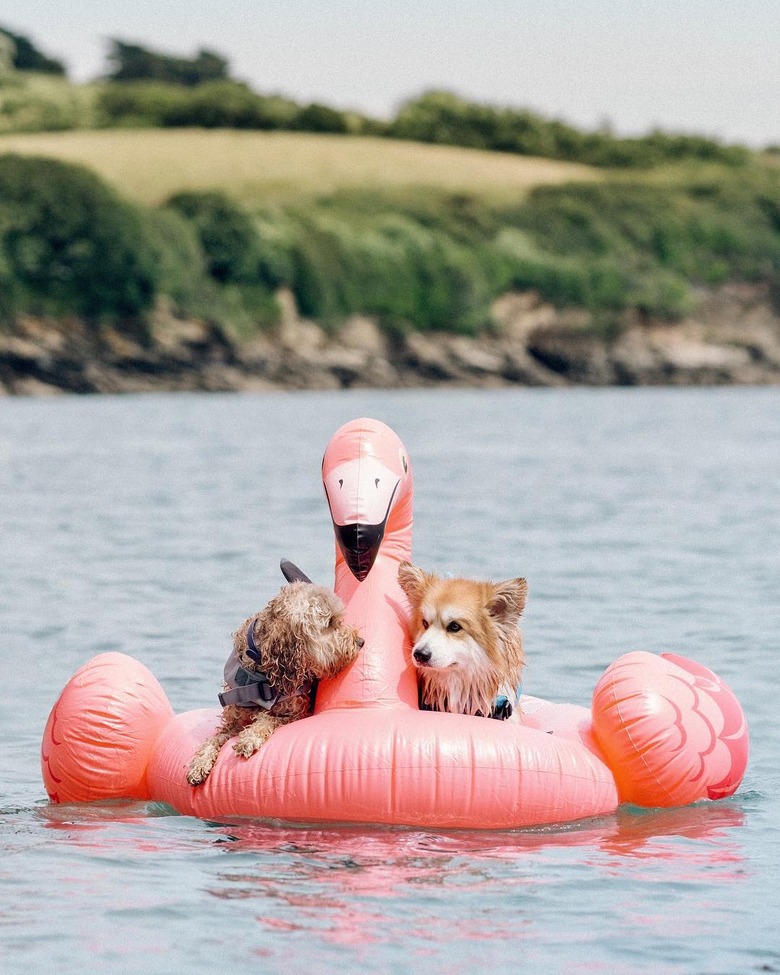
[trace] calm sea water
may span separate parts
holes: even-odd
[[[0,969],[3,973],[340,972],[475,971],[713,973],[780,972],[780,748],[777,663],[780,658],[780,390],[607,390],[166,396],[0,401],[0,736]],[[739,695],[751,725],[751,762],[740,792],[731,800],[666,811],[620,810],[615,817],[507,834],[197,821],[151,803],[50,807],[39,776],[39,741],[48,712],[69,676],[93,654],[114,649],[135,655],[157,675],[177,710],[213,705],[233,627],[280,586],[279,557],[288,556],[319,581],[331,581],[333,542],[318,471],[323,448],[340,423],[365,414],[382,418],[404,439],[414,464],[416,492],[415,559],[428,568],[495,577],[526,574],[531,589],[525,624],[528,693],[586,704],[605,665],[628,649],[683,652],[716,670]]]

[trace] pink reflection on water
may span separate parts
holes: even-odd
[[[662,882],[697,881],[728,884],[746,877],[740,837],[732,832],[744,824],[745,814],[734,804],[723,802],[652,811],[623,808],[613,817],[568,826],[513,832],[431,832],[383,828],[282,826],[248,822],[216,827],[226,854],[272,853],[284,859],[284,868],[271,876],[259,869],[237,873],[227,870],[209,892],[216,897],[268,897],[292,909],[290,917],[257,916],[263,927],[305,930],[333,943],[355,947],[392,938],[384,902],[397,913],[399,901],[425,901],[427,890],[492,893],[557,882],[558,865],[576,860],[606,877],[630,874],[632,879]],[[533,929],[533,919],[517,916],[509,923],[493,916],[489,925],[442,913],[441,900],[434,909],[406,919],[406,935],[418,943],[423,954],[427,943],[498,941],[521,938]],[[549,861],[549,878],[545,881],[546,857]]]
[[[460,970],[467,966],[464,951],[478,965],[479,944],[532,940],[540,926],[538,897],[546,892],[550,911],[559,892],[572,882],[572,872],[585,867],[591,880],[627,879],[641,885],[673,883],[720,885],[744,881],[746,870],[739,829],[747,818],[735,799],[670,809],[643,810],[622,806],[614,817],[514,832],[438,831],[348,826],[293,825],[246,820],[230,824],[211,824],[164,814],[143,802],[43,807],[37,815],[60,841],[98,857],[149,860],[185,854],[194,858],[218,851],[204,893],[220,900],[242,902],[254,908],[260,934],[300,936],[359,953],[370,945],[402,943],[421,960],[444,945],[456,945]],[[634,924],[659,934],[681,922],[660,903],[649,912],[645,897],[639,905],[623,904]],[[491,910],[489,919],[479,916],[479,905],[502,903],[514,896],[514,908]],[[521,906],[530,895],[535,899],[535,910],[528,914]],[[477,916],[463,915],[463,895]],[[257,950],[277,952],[269,944]]]

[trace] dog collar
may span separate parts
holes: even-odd
[[[522,694],[522,684],[520,684],[517,689],[513,703],[506,694],[500,694],[496,698],[492,708],[487,717],[499,720],[506,720],[510,718],[518,704]],[[421,710],[431,711],[436,710],[428,704],[422,701],[421,696],[418,703]],[[484,717],[483,713],[479,712],[474,716]]]
[[[498,721],[505,721],[514,715],[515,707],[505,694],[499,694],[494,703],[493,708],[488,717],[494,718]]]
[[[499,720],[506,720],[512,716],[514,709],[513,705],[505,695],[499,695],[494,703],[493,707],[488,716],[488,717]]]
[[[246,631],[246,637],[248,646],[247,653],[249,657],[257,663],[260,663],[260,654],[254,639],[254,620],[251,620],[248,625]]]
[[[499,694],[488,717],[500,720],[505,720],[511,717],[519,703],[522,693],[522,682],[516,690],[514,702],[510,701],[509,697],[505,694]]]

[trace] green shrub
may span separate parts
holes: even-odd
[[[280,309],[274,294],[262,284],[229,284],[219,290],[212,318],[220,324],[227,335],[239,342],[249,340],[259,332],[278,324],[280,317]]]
[[[487,322],[490,288],[482,266],[468,251],[441,231],[421,226],[418,222],[394,213],[380,212],[371,219],[354,219],[354,215],[321,211],[299,216],[300,224],[293,248],[294,271],[293,288],[299,305],[304,313],[333,324],[352,312],[372,313],[393,329],[439,329],[472,333]]]
[[[196,231],[191,222],[171,208],[156,208],[148,211],[146,217],[156,272],[157,291],[170,299],[176,312],[182,316],[203,317],[213,317],[218,303],[218,288],[207,272],[205,257]]]
[[[99,125],[106,127],[122,126],[131,127],[163,127],[168,117],[180,110],[187,97],[187,90],[176,86],[150,82],[129,82],[121,84],[102,84],[98,90],[96,100],[96,111]]]
[[[219,191],[179,193],[159,210],[140,210],[123,201],[85,169],[51,161],[0,156],[0,314],[7,319],[19,310],[80,314],[92,320],[141,318],[158,295],[167,295],[180,313],[211,320],[239,339],[271,324],[279,317],[273,291],[281,285],[292,287],[301,311],[334,329],[351,312],[371,313],[392,331],[440,329],[474,334],[489,322],[492,299],[508,289],[533,289],[557,305],[588,308],[604,334],[611,334],[626,308],[669,319],[688,313],[696,286],[731,280],[767,281],[773,294],[780,293],[780,170],[768,166],[692,168],[638,179],[614,178],[602,182],[540,187],[510,204],[420,190],[342,192],[328,198],[248,209]]]
[[[167,207],[175,211],[188,221],[196,234],[205,257],[207,272],[218,282],[223,284],[262,285],[267,291],[292,282],[293,266],[291,235],[296,232],[289,216],[279,212],[253,215],[226,195],[217,191],[191,192],[175,194],[167,203]]]
[[[332,133],[343,134],[349,132],[349,124],[345,113],[340,112],[322,104],[313,103],[299,110],[294,122],[294,127],[302,131],[322,133]]]
[[[15,132],[63,131],[89,125],[93,116],[92,104],[93,96],[89,86],[75,86],[56,76],[31,74],[20,72],[6,76],[0,75],[0,133]]]
[[[290,214],[282,210],[276,210],[251,214],[259,239],[259,249],[257,273],[260,280],[269,288],[274,289],[284,285],[291,285],[293,278],[293,240],[296,233],[296,225]]]
[[[142,315],[152,304],[156,288],[156,268],[146,226],[138,210],[123,200],[85,168],[48,159],[7,155],[0,157],[0,252],[7,281],[6,314],[22,311],[80,314],[91,321]]]
[[[258,275],[260,238],[252,220],[247,212],[228,198],[225,194],[215,191],[201,192],[187,192],[176,194],[168,200],[167,206],[182,215],[190,221],[197,235],[206,258],[208,272],[217,282],[224,283],[256,280]]]
[[[694,303],[691,289],[688,283],[680,274],[662,268],[650,270],[641,275],[633,287],[627,291],[624,303],[629,306],[635,308],[646,315],[666,319],[678,319],[691,311]]]
[[[267,130],[293,127],[296,107],[280,97],[267,97],[256,94],[243,84],[231,81],[218,81],[200,85],[195,88],[182,92],[180,98],[163,115],[160,124],[164,126],[195,126],[207,128],[229,128],[259,130]]]
[[[257,219],[221,192],[210,191],[180,193],[171,198],[161,213],[171,220],[183,222],[196,242],[201,264],[209,276],[211,287],[206,289],[199,278],[187,282],[187,295],[191,295],[194,286],[199,299],[200,312],[216,320],[236,339],[245,339],[259,328],[266,328],[278,321],[279,309],[272,290],[292,276],[292,265],[281,234],[272,232],[268,222]],[[176,266],[183,267],[180,260]]]
[[[122,126],[230,128],[255,130],[290,129],[295,127],[299,109],[295,103],[278,96],[265,96],[254,93],[244,84],[228,80],[203,83],[192,88],[151,81],[141,81],[105,84],[100,87],[97,108],[103,126]]]
[[[663,163],[683,160],[714,161],[729,165],[741,165],[750,159],[750,152],[742,146],[725,146],[715,141],[697,136],[671,135],[657,131],[641,138],[618,138],[608,131],[584,133],[557,120],[548,120],[532,112],[471,102],[445,91],[431,91],[404,104],[388,128],[388,133],[398,138],[575,161],[597,166],[646,169]]]
[[[522,207],[511,213],[510,225],[523,233],[543,256],[542,269],[534,265],[531,270],[542,276],[544,270],[550,274],[543,289],[552,286],[560,299],[570,300],[580,290],[579,302],[609,308],[617,300],[663,316],[683,314],[690,308],[690,283],[714,284],[730,278],[746,280],[771,279],[780,272],[780,239],[773,208],[780,205],[780,177],[744,169],[738,179],[723,172],[708,182],[674,186],[616,181],[538,188],[531,193]],[[523,273],[529,277],[528,262],[539,258],[523,253]],[[568,276],[573,262],[581,269],[574,277]]]

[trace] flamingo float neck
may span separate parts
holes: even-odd
[[[381,421],[364,418],[347,423],[334,434],[326,449],[322,467],[323,483],[336,538],[335,590],[345,603],[347,620],[359,628],[366,643],[357,661],[337,677],[320,683],[315,711],[346,707],[417,707],[416,675],[407,651],[409,643],[407,602],[396,580],[399,562],[411,559],[413,515],[413,476],[407,452],[399,437]]]

